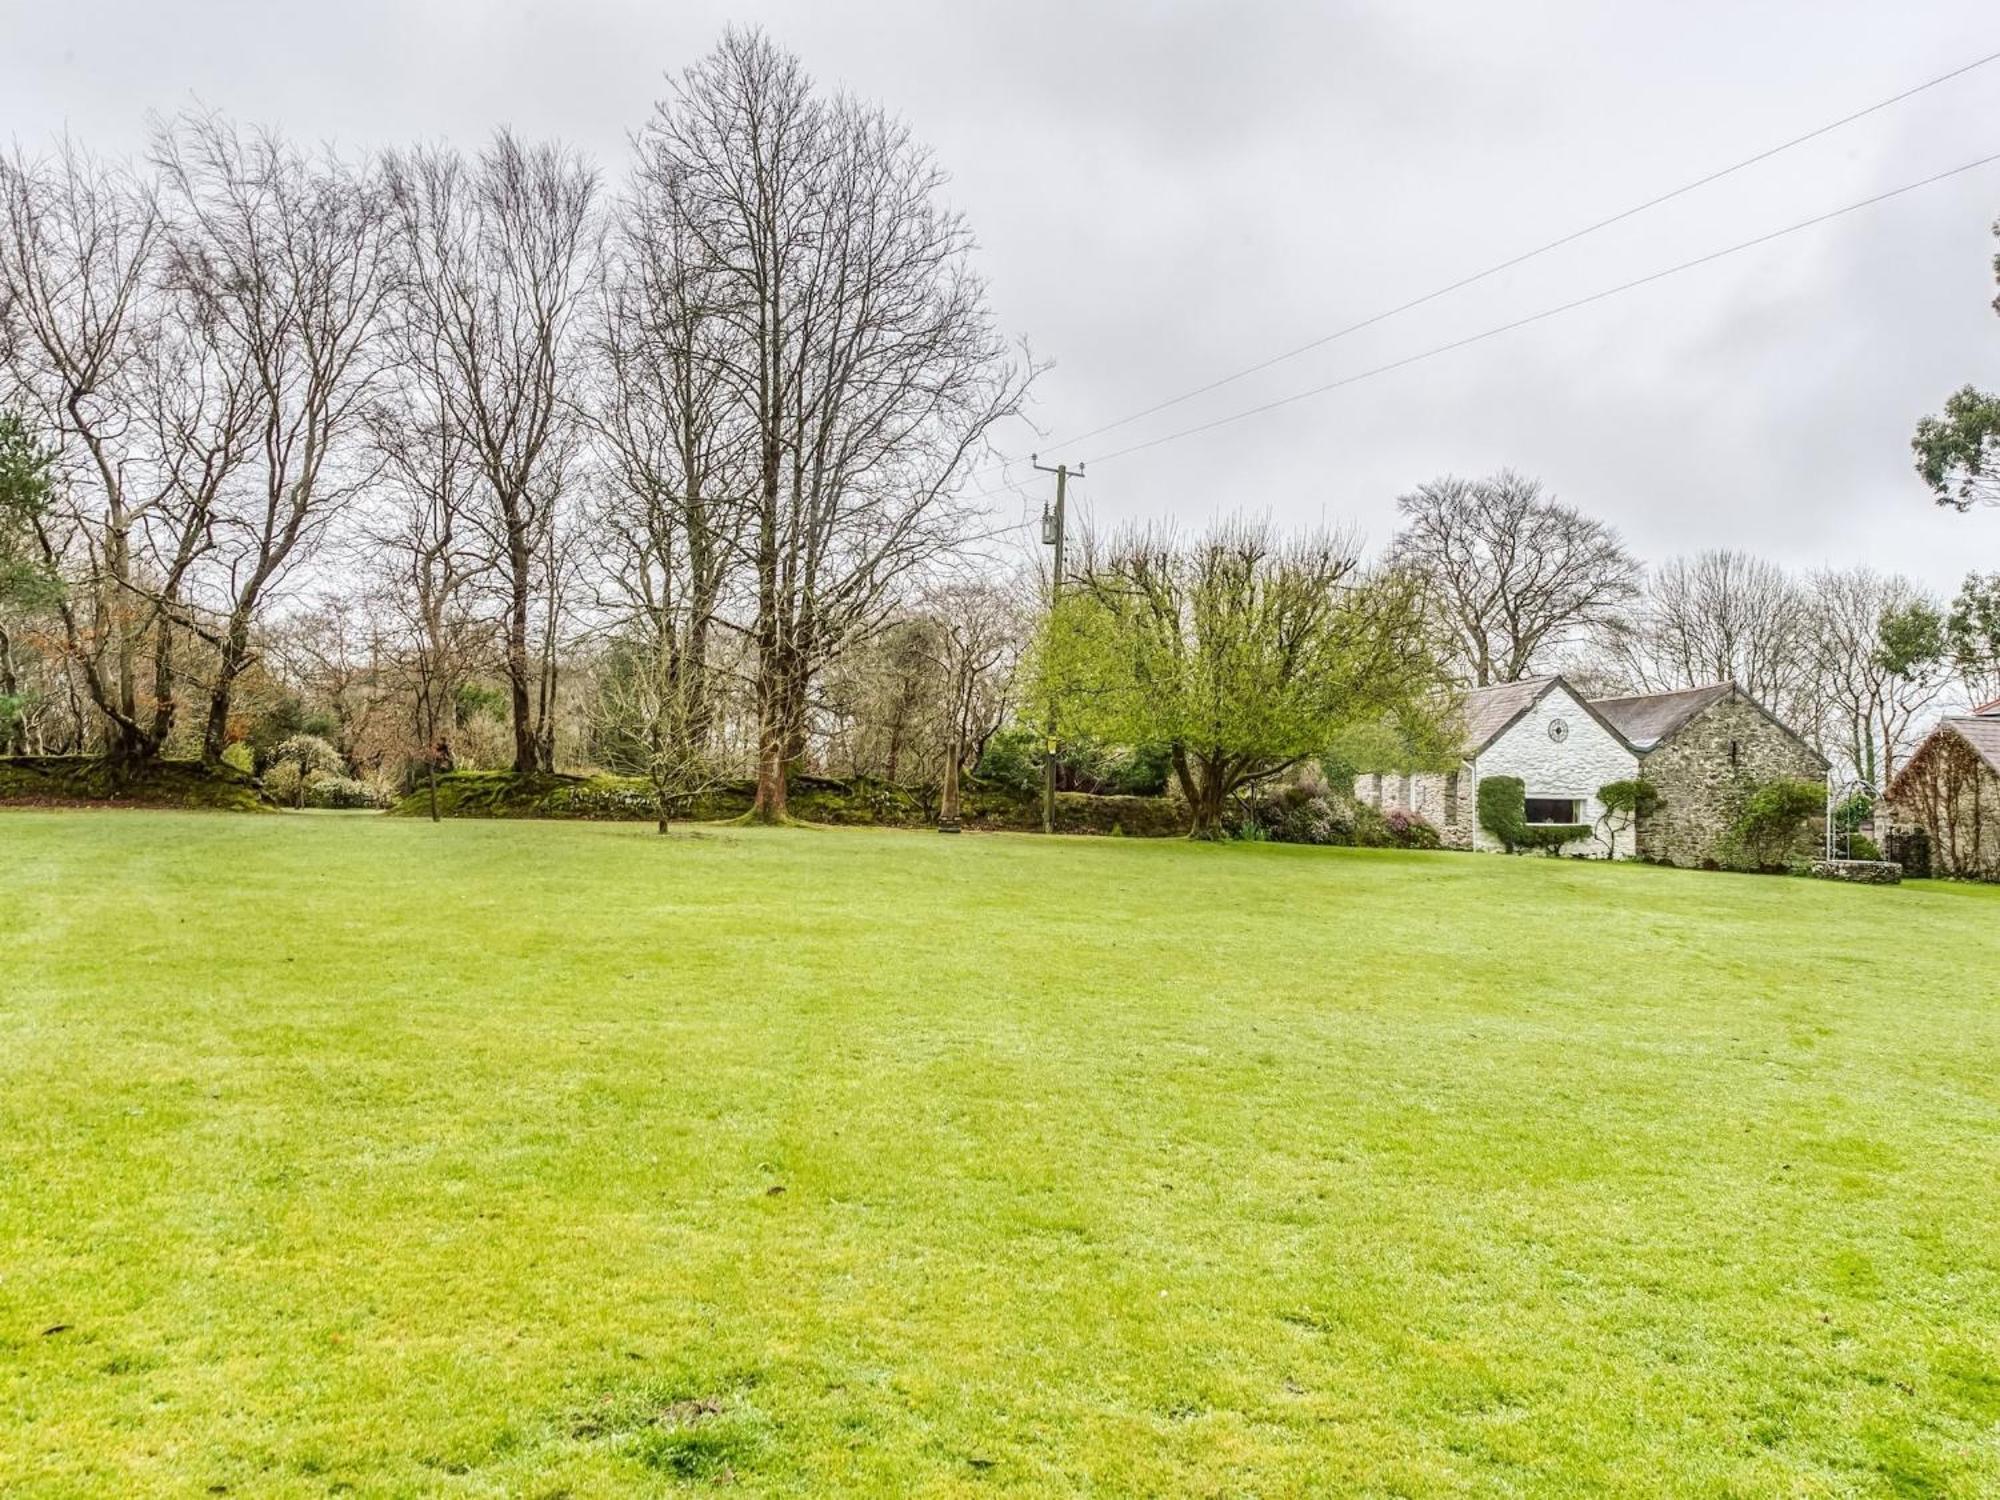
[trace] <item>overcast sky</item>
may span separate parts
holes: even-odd
[[[729,21],[760,22],[816,74],[903,114],[949,168],[1003,324],[1055,363],[1007,450],[1086,459],[1438,345],[2000,150],[2000,62],[1503,276],[1154,417],[1074,445],[1065,440],[1396,304],[2000,48],[2000,18],[1989,0],[1958,3],[1378,4],[787,3],[272,0],[0,2],[0,131],[29,146],[62,131],[114,152],[138,145],[147,112],[199,100],[251,121],[359,147],[438,136],[471,145],[500,123],[581,145],[615,175],[664,78],[701,55]],[[1908,464],[1911,426],[1963,382],[2000,383],[2000,321],[1990,309],[2000,164],[1722,262],[1275,412],[1095,466],[1076,492],[1100,521],[1255,511],[1286,521],[1351,521],[1378,543],[1392,531],[1394,496],[1430,476],[1516,467],[1619,528],[1642,557],[1734,544],[1798,565],[1869,562],[1950,590],[1968,567],[2000,568],[2000,511],[1960,517],[1932,507]],[[1033,512],[1045,489],[1022,463],[988,480],[1008,521]]]

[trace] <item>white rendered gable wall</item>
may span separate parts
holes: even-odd
[[[1467,794],[1476,799],[1478,781],[1489,776],[1515,776],[1523,780],[1526,797],[1572,798],[1582,802],[1578,822],[1594,826],[1604,813],[1595,792],[1608,783],[1637,777],[1639,757],[1600,724],[1564,686],[1557,685],[1473,760],[1473,786]],[[1635,833],[1628,828],[1617,836],[1615,858],[1630,858],[1636,854]],[[1604,853],[1603,839],[1593,836],[1565,847],[1565,853]],[[1474,819],[1474,847],[1490,851],[1501,847]],[[1550,724],[1560,719],[1567,732],[1560,741],[1550,737]]]

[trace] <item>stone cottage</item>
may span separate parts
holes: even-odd
[[[1928,844],[1932,873],[1966,879],[2000,880],[2000,702],[2000,698],[1965,715],[1943,718],[1892,778],[1883,806],[1877,809],[1878,823],[1886,822],[1892,858],[1909,830],[1921,830]]]
[[[1587,700],[1558,674],[1470,690],[1462,699],[1462,764],[1451,771],[1358,776],[1356,798],[1382,810],[1406,809],[1434,823],[1447,847],[1486,850],[1500,847],[1477,821],[1477,784],[1484,777],[1509,774],[1524,781],[1529,823],[1587,825],[1593,832],[1564,846],[1567,854],[1620,858],[1643,857],[1682,866],[1717,860],[1747,789],[1780,776],[1823,781],[1828,763],[1809,744],[1731,682],[1667,693]],[[1633,828],[1607,817],[1596,792],[1607,783],[1643,777],[1659,789],[1661,807]]]

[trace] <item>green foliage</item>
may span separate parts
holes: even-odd
[[[2000,573],[1983,576],[1974,572],[1966,578],[1952,604],[1945,623],[1946,644],[1955,671],[1983,697],[2000,696]]]
[[[457,685],[453,695],[453,722],[456,727],[462,728],[479,718],[505,718],[509,711],[508,696],[502,689],[484,682],[468,681]]]
[[[1926,416],[1919,422],[1912,443],[1917,472],[1932,491],[1936,504],[1962,511],[2000,499],[2000,395],[1985,393],[1969,385],[1948,396],[1942,416]]]
[[[1598,789],[1597,798],[1607,813],[1619,814],[1635,819],[1651,815],[1661,804],[1661,796],[1656,786],[1642,778],[1610,782]]]
[[[225,747],[221,757],[224,764],[247,775],[254,775],[256,771],[256,760],[254,751],[248,743],[241,741],[233,741]]]
[[[1509,776],[1490,776],[1480,780],[1477,787],[1477,814],[1479,825],[1510,853],[1526,845],[1528,828],[1525,805],[1525,785],[1521,778]]]
[[[1000,729],[988,741],[973,774],[979,780],[1026,794],[1040,786],[1042,779],[1042,733],[1019,726]]]
[[[1260,527],[1228,526],[1191,545],[1152,535],[1129,537],[1096,563],[1047,615],[1029,657],[1027,722],[1048,719],[1107,743],[1178,747],[1193,779],[1192,832],[1201,837],[1217,832],[1226,799],[1240,787],[1331,749],[1343,729],[1400,711],[1418,719],[1443,671],[1430,649],[1415,588],[1397,575],[1365,576],[1346,549],[1323,537],[1282,545]]]
[[[34,541],[35,523],[45,514],[53,496],[52,454],[35,441],[26,425],[16,414],[0,412],[0,609],[40,607],[57,597],[56,579],[45,568],[38,543]]]
[[[1883,858],[1880,848],[1871,837],[1857,832],[1851,832],[1847,834],[1843,850],[1843,857],[1855,860],[1870,861],[1877,861]]]
[[[1939,504],[1965,512],[1976,504],[2000,504],[2000,395],[1982,392],[1968,384],[1947,399],[1943,416],[1922,418],[1912,442],[1918,471]],[[2000,280],[2000,254],[1992,259],[1996,280]],[[2000,314],[1999,295],[1991,305]],[[2000,236],[2000,221],[1992,229]]]
[[[1589,838],[1593,831],[1590,825],[1576,824],[1523,824],[1518,848],[1553,855],[1568,845]]]
[[[313,734],[296,734],[280,742],[273,750],[263,778],[264,788],[282,803],[297,808],[328,806],[379,805],[371,791],[366,801],[352,802],[352,787],[337,784],[349,782],[345,760],[331,743]],[[322,800],[321,785],[329,786],[323,796],[334,800]]]
[[[657,807],[652,785],[644,777],[462,770],[438,777],[439,813],[446,818],[636,821],[654,819]],[[866,778],[845,781],[811,776],[793,777],[789,807],[800,823],[842,826],[930,827],[936,814],[905,788]],[[1110,833],[1115,826],[1135,837],[1173,836],[1184,832],[1184,812],[1168,798],[1105,796],[1064,792],[1057,796],[1056,827],[1062,833]],[[1041,807],[1039,782],[1029,793],[975,778],[963,786],[961,818],[967,829],[1029,831],[1040,828]],[[755,784],[746,779],[720,783],[704,789],[684,814],[692,820],[730,820],[749,812]],[[419,786],[391,808],[395,816],[428,818],[428,790]]]
[[[1254,799],[1241,821],[1258,823],[1267,837],[1274,842],[1327,846],[1355,844],[1355,815],[1345,800],[1296,785],[1284,785]]]
[[[1946,659],[1948,651],[1945,620],[1938,610],[1918,599],[1902,607],[1885,610],[1880,618],[1874,655],[1876,664],[1885,671],[1901,677],[1920,678]]]
[[[0,652],[11,652],[8,615],[43,608],[59,597],[59,582],[45,566],[35,530],[52,497],[51,454],[34,441],[25,424],[14,414],[0,412]],[[31,701],[26,693],[0,691],[0,751],[11,745],[15,723]],[[0,683],[10,679],[9,662],[0,658]]]
[[[1171,772],[1171,748],[1163,745],[1115,746],[1082,734],[1065,734],[1057,752],[1058,787],[1100,795],[1157,796],[1166,792]],[[1026,794],[1040,792],[1045,767],[1044,731],[1019,725],[997,731],[989,740],[974,772],[976,779]]]
[[[1790,778],[1781,778],[1756,786],[1746,798],[1732,830],[1733,840],[1747,863],[1763,870],[1781,865],[1794,850],[1812,823],[1826,815],[1826,789],[1822,783]]]

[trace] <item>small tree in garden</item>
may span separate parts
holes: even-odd
[[[310,781],[317,776],[345,777],[347,767],[335,747],[321,737],[299,733],[284,740],[275,749],[265,773],[266,788],[281,799],[290,800],[296,808],[304,808]]]
[[[1509,776],[1492,776],[1479,780],[1477,791],[1477,811],[1480,826],[1503,845],[1508,853],[1514,852],[1527,845],[1529,838],[1525,807],[1525,785],[1521,778]]]
[[[1440,696],[1443,679],[1413,580],[1404,574],[1368,572],[1351,540],[1323,533],[1282,540],[1267,526],[1232,522],[1189,544],[1159,531],[1127,533],[1102,553],[1087,546],[1083,565],[1043,627],[1033,658],[1031,721],[1051,707],[1065,731],[1126,745],[1166,744],[1176,780],[1190,808],[1190,838],[1221,838],[1225,804],[1239,790],[1328,751],[1347,727],[1391,713],[1420,718]]]
[[[670,631],[626,640],[615,650],[598,689],[599,742],[626,764],[636,764],[651,786],[658,833],[667,835],[672,819],[723,778],[721,762],[710,752],[707,729],[710,708],[705,677],[687,670],[677,637]]]
[[[1751,863],[1760,869],[1781,865],[1813,821],[1825,816],[1826,788],[1822,783],[1782,777],[1756,787],[1747,798],[1732,833]]]
[[[1642,778],[1616,781],[1599,787],[1597,795],[1603,811],[1598,820],[1599,832],[1605,843],[1607,855],[1615,856],[1617,838],[1624,833],[1635,829],[1640,821],[1658,809],[1661,799],[1657,788]]]

